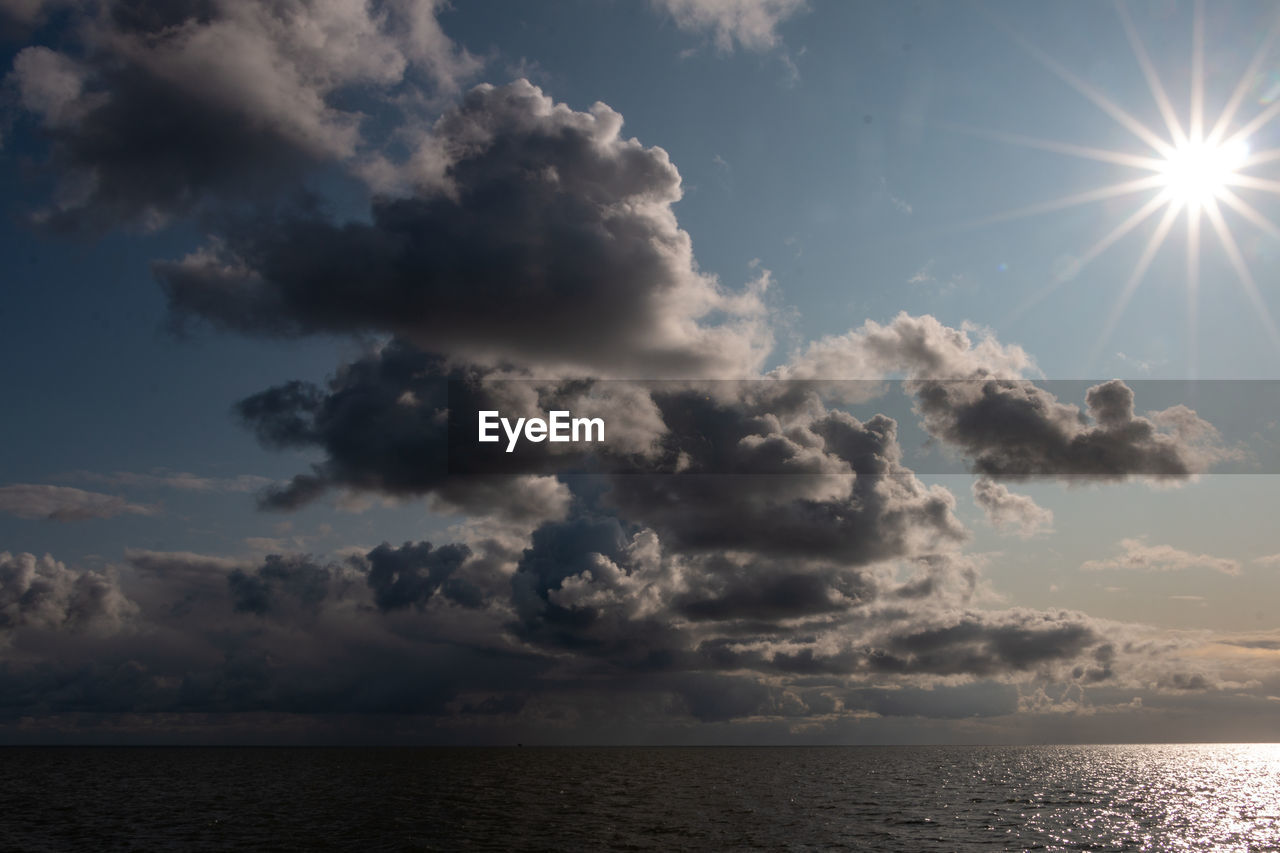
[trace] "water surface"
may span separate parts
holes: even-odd
[[[1269,745],[1159,745],[1155,746],[682,748],[313,749],[302,748],[0,748],[0,850],[443,850],[820,850],[983,851],[991,850],[1242,851],[1280,850],[1280,747]]]

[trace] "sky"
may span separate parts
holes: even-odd
[[[1280,740],[1280,544],[1272,523],[1280,430],[1280,43],[1275,4],[1157,0],[1060,4],[758,0],[443,3],[433,0],[0,0],[0,257],[0,377],[0,743],[1028,743]],[[479,409],[530,416],[559,407],[604,419],[603,445],[526,445],[511,456],[472,440]]]

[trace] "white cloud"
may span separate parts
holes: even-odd
[[[1121,555],[1101,560],[1088,560],[1079,567],[1086,571],[1111,570],[1130,570],[1150,572],[1177,571],[1198,568],[1207,568],[1230,575],[1239,575],[1241,566],[1238,561],[1205,554],[1197,554],[1167,545],[1150,545],[1142,538],[1125,538],[1120,541]]]
[[[657,6],[671,15],[681,30],[710,33],[719,51],[730,52],[737,46],[750,50],[762,51],[774,48],[779,42],[777,26],[805,7],[804,0],[654,0]]]
[[[972,493],[975,501],[984,511],[989,522],[998,529],[1025,538],[1052,531],[1053,512],[1039,506],[1031,497],[1011,492],[1008,488],[987,478],[980,478],[972,485]]]

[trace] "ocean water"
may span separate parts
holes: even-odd
[[[1147,745],[1139,746],[935,747],[371,749],[365,748],[0,748],[0,851],[330,850],[397,851],[440,850],[850,850],[911,851],[1070,850],[1113,851],[1280,851],[1280,745]]]

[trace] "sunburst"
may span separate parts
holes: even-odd
[[[1009,143],[1121,166],[1134,170],[1127,179],[986,218],[970,225],[984,225],[1142,193],[1150,194],[1134,210],[1080,255],[1069,267],[1015,309],[1016,317],[1071,279],[1106,250],[1153,217],[1159,218],[1128,278],[1118,293],[1089,358],[1094,366],[1133,295],[1180,219],[1185,223],[1187,309],[1191,372],[1195,373],[1203,222],[1207,223],[1273,345],[1280,351],[1280,334],[1224,213],[1224,207],[1273,238],[1280,239],[1280,229],[1235,190],[1244,189],[1280,197],[1280,181],[1250,173],[1252,168],[1280,159],[1280,149],[1252,151],[1249,143],[1256,133],[1280,115],[1280,100],[1269,105],[1242,123],[1236,120],[1247,94],[1280,31],[1279,14],[1211,126],[1206,127],[1204,85],[1204,0],[1194,3],[1189,101],[1185,125],[1166,90],[1122,1],[1116,0],[1117,15],[1166,127],[1158,133],[1000,20],[994,20],[1032,57],[1133,135],[1144,147],[1134,152],[1104,149],[953,124],[951,128]]]

